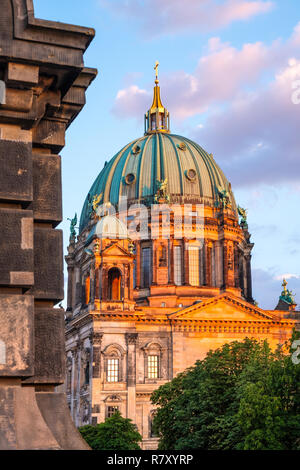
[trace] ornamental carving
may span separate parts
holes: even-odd
[[[103,333],[95,332],[93,332],[91,336],[91,341],[92,341],[94,346],[101,346],[102,339],[103,337]]]
[[[82,422],[83,425],[89,423],[90,409],[90,404],[87,398],[85,397],[81,397],[80,401],[80,405]]]
[[[125,336],[127,345],[135,345],[138,337],[138,334],[136,333],[126,333]]]

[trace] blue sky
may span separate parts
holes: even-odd
[[[294,291],[300,305],[300,273],[299,266],[300,250],[299,211],[300,189],[300,106],[292,103],[292,83],[300,77],[300,0],[187,0],[85,0],[71,0],[57,1],[34,0],[36,17],[93,27],[97,35],[85,54],[85,66],[98,68],[99,75],[88,91],[86,107],[68,130],[66,148],[62,151],[64,220],[60,227],[64,230],[65,250],[69,235],[69,223],[66,219],[80,212],[89,188],[106,161],[127,143],[143,134],[143,114],[150,104],[152,92],[155,60],[160,61],[160,79],[163,101],[171,112],[171,131],[192,138],[213,155],[231,183],[238,203],[248,209],[248,220],[254,246],[252,263],[254,297],[262,308],[274,309],[280,293],[283,274],[289,278],[289,288]]]

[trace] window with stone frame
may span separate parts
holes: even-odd
[[[112,416],[117,411],[121,411],[121,407],[122,401],[121,397],[118,395],[110,395],[106,397],[105,402],[105,417],[108,418]]]
[[[160,344],[151,342],[146,345],[143,349],[144,350],[145,366],[145,381],[152,381],[159,380],[162,376],[162,362],[164,358],[163,350]]]
[[[188,250],[189,264],[189,284],[192,286],[199,286],[200,284],[200,272],[199,259],[200,251],[198,246],[189,246]]]
[[[153,379],[157,379],[159,376],[159,356],[157,355],[149,355],[148,358],[148,378]]]
[[[136,273],[137,275],[136,262],[136,247],[134,244],[133,251],[133,255],[135,256],[133,264],[133,288],[135,289],[137,286]]]
[[[146,288],[150,287],[151,283],[151,264],[152,266],[151,259],[151,247],[143,247],[142,250],[142,287]]]
[[[119,359],[117,358],[108,358],[107,361],[107,382],[119,382]]]
[[[106,382],[111,383],[123,382],[123,376],[125,368],[124,359],[125,361],[125,352],[122,347],[116,344],[112,344],[107,346],[102,353],[104,357],[104,370],[105,374]]]
[[[119,410],[119,407],[117,406],[107,406],[107,418],[108,418],[112,417],[115,413],[115,412]]]
[[[182,285],[182,247],[179,245],[175,245],[174,248],[174,281],[175,285],[179,286]]]
[[[149,419],[149,437],[152,438],[158,437],[154,430],[154,426],[153,425],[155,414],[155,410],[153,410],[150,412]]]

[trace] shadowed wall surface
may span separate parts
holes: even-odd
[[[58,154],[65,144],[65,132],[85,104],[85,91],[97,74],[96,70],[84,68],[83,55],[94,36],[94,29],[35,19],[32,0],[0,0],[1,15],[0,22],[0,80],[6,91],[0,106],[0,449],[89,449],[72,424],[64,394],[55,393],[55,387],[63,383],[65,371],[64,342],[64,309],[53,308],[63,297],[63,266],[62,231],[55,229],[62,219],[61,186],[61,160]]]

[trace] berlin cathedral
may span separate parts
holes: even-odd
[[[145,134],[124,146],[104,167],[95,180],[84,203],[81,214],[78,235],[76,234],[77,216],[71,221],[70,242],[66,259],[68,270],[68,292],[66,322],[66,376],[65,389],[72,417],[77,426],[100,423],[119,409],[121,414],[134,422],[143,438],[142,449],[156,449],[158,441],[152,431],[152,418],[155,410],[150,398],[153,391],[199,360],[203,359],[208,351],[220,347],[225,343],[251,336],[259,340],[267,339],[272,347],[283,343],[290,337],[296,321],[295,302],[284,281],[282,293],[275,310],[264,310],[258,307],[252,296],[251,275],[251,251],[253,247],[247,223],[247,211],[236,205],[231,186],[213,156],[190,139],[171,133],[169,111],[162,105],[157,69],[157,63],[153,102],[145,117]]]

